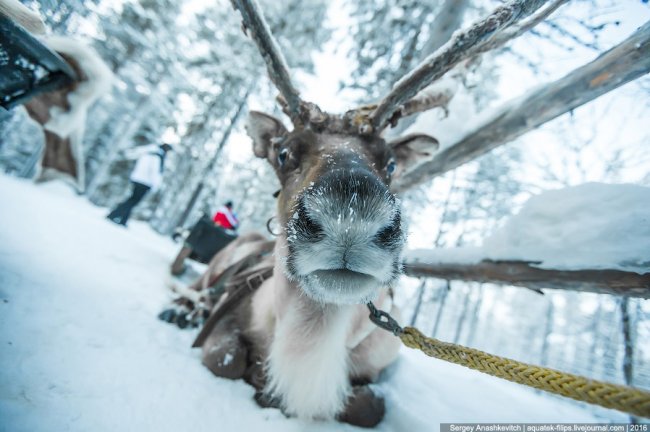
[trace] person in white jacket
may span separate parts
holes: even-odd
[[[117,206],[107,217],[110,220],[125,227],[133,209],[146,195],[151,190],[155,191],[161,186],[164,169],[164,164],[166,153],[171,150],[170,144],[163,144],[161,145],[150,145],[136,148],[127,153],[127,157],[137,157],[137,162],[129,178],[132,184],[132,192],[131,196]]]

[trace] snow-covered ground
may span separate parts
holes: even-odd
[[[254,390],[246,384],[213,377],[201,364],[198,353],[190,348],[194,334],[157,321],[156,315],[169,298],[165,287],[168,266],[178,247],[143,224],[133,221],[127,230],[104,220],[106,209],[95,207],[61,184],[36,185],[0,175],[0,374],[0,431],[174,431],[314,431],[357,430],[350,426],[335,423],[307,422],[286,418],[276,409],[259,409],[252,398]],[[387,415],[378,431],[436,431],[440,422],[584,422],[608,420],[624,421],[625,417],[612,411],[603,411],[608,418],[597,418],[585,408],[503,381],[436,360],[404,348],[398,362],[387,371],[378,385],[387,398]]]
[[[463,247],[432,250],[414,250],[407,253],[407,259],[422,262],[441,262],[476,263],[484,259],[501,260],[517,260],[539,262],[538,267],[571,270],[594,269],[612,269],[642,273],[650,273],[650,188],[631,184],[586,183],[578,186],[544,192],[531,198],[518,214],[508,219],[504,226],[496,230],[478,247]]]

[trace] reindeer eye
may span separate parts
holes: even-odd
[[[389,176],[393,174],[396,169],[397,166],[395,161],[391,159],[386,166],[386,171]]]
[[[287,157],[289,152],[287,148],[285,148],[281,150],[280,151],[277,158],[278,158],[278,162],[281,167],[283,166],[286,161]]]

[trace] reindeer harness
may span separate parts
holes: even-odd
[[[225,292],[222,296],[219,302],[215,305],[208,318],[195,340],[192,347],[201,347],[219,321],[236,309],[237,306],[246,298],[251,295],[267,280],[273,276],[273,265],[266,260],[262,260],[257,264],[239,273],[238,272],[245,262],[260,260],[261,256],[257,251],[232,265],[223,271],[221,275],[226,275],[233,274],[226,283],[225,288]]]

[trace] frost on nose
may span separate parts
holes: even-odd
[[[289,241],[296,241],[298,238],[304,241],[313,242],[320,241],[324,236],[324,231],[322,225],[318,222],[314,218],[307,209],[304,197],[299,200],[290,222]]]
[[[289,277],[300,282],[301,287],[312,299],[328,303],[350,304],[361,303],[371,298],[380,286],[390,286],[396,279],[400,271],[399,257],[404,240],[403,236],[398,202],[383,183],[368,171],[359,169],[349,169],[330,172],[304,191],[298,199],[287,226],[288,254],[285,268]]]
[[[368,171],[359,169],[333,171],[325,176],[315,185],[307,189],[300,198],[293,216],[296,236],[301,240],[315,242],[327,240],[334,246],[349,248],[370,243],[382,248],[390,248],[397,244],[402,238],[399,207],[394,196],[390,193],[385,185]]]

